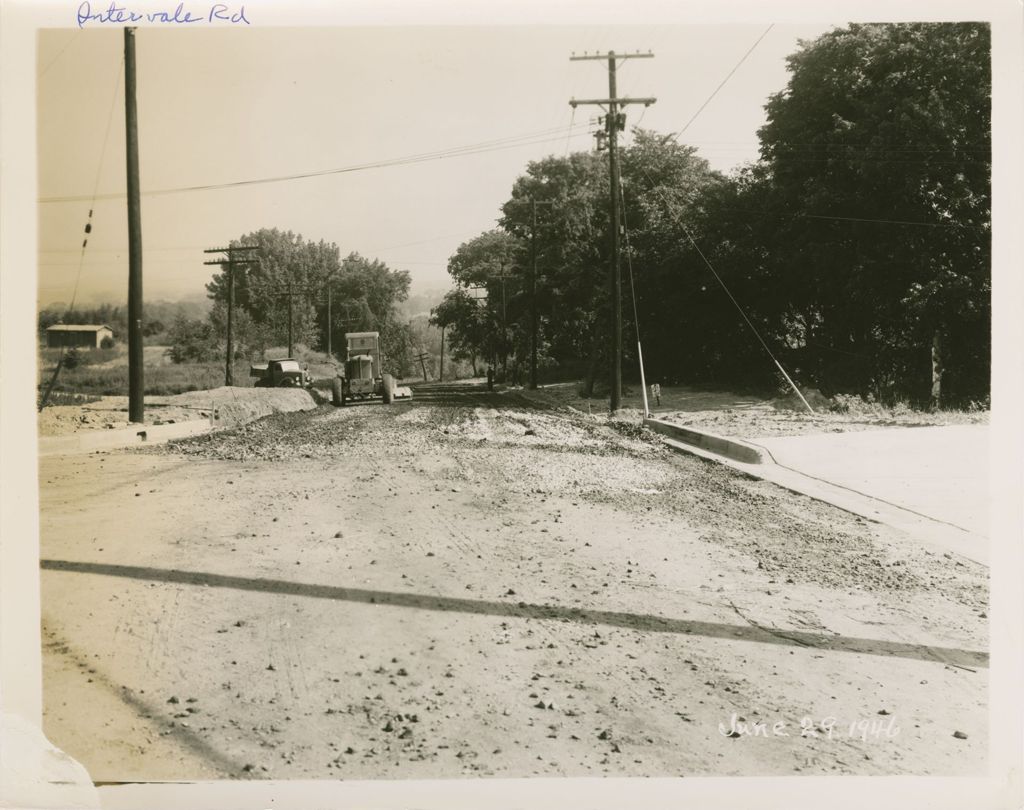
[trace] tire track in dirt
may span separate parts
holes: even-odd
[[[267,419],[252,427],[168,450],[220,465],[244,459],[255,483],[246,498],[262,492],[263,521],[276,509],[283,519],[269,540],[252,541],[253,562],[230,562],[221,573],[183,582],[189,588],[205,583],[238,590],[256,586],[242,577],[266,578],[283,599],[263,601],[262,633],[238,639],[239,649],[276,650],[275,673],[251,667],[238,675],[243,695],[254,683],[257,701],[231,707],[245,722],[233,747],[255,762],[277,741],[289,775],[440,776],[464,773],[665,775],[724,772],[703,746],[713,746],[722,712],[795,711],[811,697],[827,701],[833,682],[828,662],[865,653],[857,646],[829,650],[775,639],[748,626],[738,637],[727,615],[728,598],[771,630],[814,642],[826,634],[800,625],[830,627],[828,600],[849,601],[839,579],[809,588],[847,532],[858,556],[880,547],[886,537],[815,507],[800,521],[805,505],[698,462],[669,457],[633,426],[599,424],[585,416],[527,407],[503,395],[469,394],[462,398],[443,395],[399,406],[370,405]],[[798,766],[817,772],[902,772],[898,762],[857,764],[848,750],[822,744],[764,754],[736,746],[727,768],[786,774]],[[914,645],[881,646],[850,680],[867,690],[867,672],[885,671],[890,682],[932,662],[886,660]],[[285,701],[300,708],[304,721],[271,734],[247,730],[275,721]],[[324,686],[306,671],[328,673],[341,681],[320,718]],[[341,619],[337,640],[303,615]],[[333,732],[339,748],[327,772],[323,729]],[[376,650],[378,641],[393,652],[376,660],[349,660],[359,651]],[[773,661],[780,673],[744,670],[750,662]],[[339,522],[347,535],[332,556],[330,538]],[[796,661],[813,673],[805,689],[800,669],[782,665]],[[949,603],[936,596],[937,616],[949,616]],[[173,553],[204,553],[194,540]],[[802,567],[789,588],[781,583],[798,562]],[[882,616],[889,607],[878,601],[865,616]],[[840,683],[849,704],[857,707],[861,698]],[[421,719],[403,739],[408,713]],[[877,587],[888,590],[896,579],[878,578]],[[769,574],[756,567],[762,559],[775,565]],[[292,630],[274,621],[291,615]],[[350,741],[359,754],[340,755]],[[781,595],[758,595],[767,584]],[[550,698],[559,708],[537,708]]]
[[[89,675],[88,687],[68,684],[61,692],[75,700],[83,729],[91,729],[99,735],[107,735],[103,728],[109,726],[119,729],[116,744],[126,749],[126,757],[145,754],[148,748],[158,751],[155,755],[185,763],[195,776],[245,778],[242,766],[189,728],[173,721],[168,725],[160,719],[165,713],[164,708],[140,693],[112,680],[109,675],[68,642],[50,617],[43,616],[44,651],[61,659],[68,670],[77,670]],[[97,699],[97,687],[105,693],[106,699]],[[59,679],[67,684],[68,676],[61,674]],[[103,779],[104,775],[93,774],[93,779]],[[124,708],[123,713],[114,708],[119,705]],[[86,694],[92,695],[92,699],[81,699]],[[110,716],[111,709],[121,716]],[[143,743],[139,750],[140,738]]]

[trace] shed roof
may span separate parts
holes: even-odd
[[[47,331],[98,331],[102,329],[113,331],[108,325],[85,325],[63,324],[56,324],[47,328]]]

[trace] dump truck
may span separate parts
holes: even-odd
[[[345,334],[346,346],[346,357],[342,375],[335,377],[332,383],[332,400],[334,405],[343,406],[350,401],[380,397],[385,404],[391,404],[395,395],[395,380],[391,374],[382,372],[382,359],[378,332],[355,332]]]
[[[308,388],[312,386],[312,379],[308,371],[308,365],[293,358],[281,358],[262,363],[254,363],[250,365],[250,377],[256,378],[254,387],[295,387]]]

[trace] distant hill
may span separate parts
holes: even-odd
[[[413,319],[419,317],[429,317],[431,309],[441,302],[448,289],[444,288],[435,288],[411,295],[407,300],[398,304],[398,311],[403,319]]]

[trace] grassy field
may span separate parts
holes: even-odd
[[[62,369],[51,394],[50,404],[76,404],[74,397],[87,397],[128,395],[127,351],[125,346],[119,345],[109,349],[82,350],[78,352],[79,363],[76,367]],[[200,362],[173,364],[165,357],[165,347],[147,346],[144,351],[144,394],[162,396],[217,388],[225,385],[225,367],[223,361]],[[308,364],[318,388],[328,389],[336,368],[325,355],[296,347],[296,356]],[[49,385],[62,350],[42,348],[39,353],[39,394]],[[250,360],[240,359],[233,364],[233,385],[237,387],[252,387],[254,379],[250,377]],[[272,348],[265,353],[267,357],[284,357],[287,353],[285,348]]]
[[[225,369],[223,363],[195,363],[174,365],[147,366],[144,371],[144,394],[149,395],[171,395],[190,391],[205,390],[223,386],[225,381]],[[107,366],[99,367],[86,365],[62,370],[54,387],[55,392],[84,395],[126,395],[128,391],[128,365]],[[253,381],[249,377],[249,362],[234,363],[234,386],[250,387]],[[48,385],[52,370],[42,375],[41,387]]]

